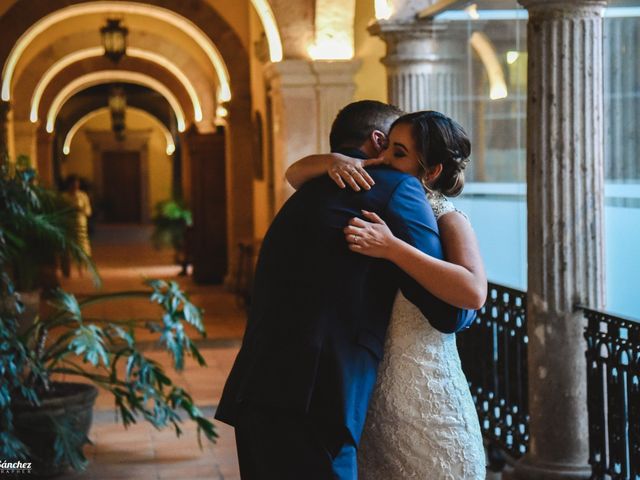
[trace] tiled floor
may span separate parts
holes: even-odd
[[[185,387],[205,413],[212,416],[219,399],[224,382],[236,354],[245,324],[244,313],[233,296],[216,286],[197,286],[187,277],[177,277],[179,268],[172,265],[171,252],[153,250],[147,240],[149,233],[148,229],[120,227],[101,227],[98,231],[93,243],[94,256],[103,280],[102,292],[142,288],[141,278],[171,278],[178,281],[188,291],[193,302],[204,309],[207,338],[198,340],[198,347],[208,363],[206,368],[199,367],[192,361],[188,361],[183,372],[177,373],[171,369],[171,358],[167,353],[157,350],[154,336],[150,334],[140,336],[148,356],[161,362],[175,382]],[[178,439],[172,429],[158,431],[151,425],[142,421],[126,429],[119,423],[114,422],[113,397],[107,392],[101,392],[96,402],[93,425],[90,434],[93,445],[87,446],[85,451],[91,463],[85,472],[68,474],[63,478],[104,480],[109,479],[161,480],[166,479],[209,479],[222,480],[239,479],[233,429],[216,421],[219,436],[216,445],[203,440],[202,451],[198,446],[195,426],[185,421],[182,436]],[[143,299],[138,301],[103,304],[88,310],[84,315],[119,318],[157,318],[158,308]],[[79,295],[89,294],[95,290],[87,273],[80,277],[76,272],[63,282],[63,288]]]

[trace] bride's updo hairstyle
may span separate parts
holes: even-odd
[[[460,194],[464,187],[464,170],[468,162],[471,151],[470,141],[464,129],[455,121],[439,112],[433,111],[422,111],[403,115],[393,123],[391,130],[398,124],[407,124],[411,126],[421,168],[421,179],[424,186],[429,190],[439,192],[448,197],[454,197]],[[427,174],[440,163],[443,167],[441,172],[435,180],[431,180],[427,186]]]

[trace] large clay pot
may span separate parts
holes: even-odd
[[[78,441],[77,448],[82,448],[88,435],[92,420],[93,407],[98,392],[96,387],[88,384],[74,383],[60,383],[54,382],[50,391],[45,395],[41,395],[41,403],[38,407],[25,402],[19,402],[13,403],[14,425],[17,436],[29,448],[32,465],[32,474],[45,478],[60,475],[70,467],[67,463],[55,464],[55,457],[54,444],[56,436],[52,421],[63,423],[67,422],[78,435]]]

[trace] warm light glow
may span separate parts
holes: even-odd
[[[53,132],[55,124],[55,120],[60,110],[66,101],[79,91],[95,85],[117,82],[130,83],[146,86],[160,93],[168,102],[175,113],[177,121],[178,130],[182,132],[186,129],[185,116],[178,100],[166,86],[157,80],[147,75],[136,72],[113,70],[104,70],[90,73],[77,78],[72,81],[59,92],[51,104],[47,117],[46,129],[49,133]]]
[[[189,35],[205,52],[214,68],[219,81],[218,102],[230,101],[231,97],[230,81],[228,71],[219,52],[209,37],[189,20],[169,10],[159,7],[133,2],[98,1],[72,5],[58,10],[46,16],[32,25],[18,40],[11,51],[3,68],[2,75],[3,80],[1,98],[6,101],[10,100],[12,78],[17,64],[28,45],[39,35],[51,27],[70,18],[90,14],[100,13],[107,14],[135,14],[144,15],[171,24]]]
[[[308,51],[309,55],[312,60],[348,60],[353,58],[354,54],[353,45],[348,44],[340,40],[326,40],[326,41],[309,46]]]
[[[255,10],[264,28],[268,44],[271,62],[280,62],[283,57],[283,48],[279,32],[274,14],[269,4],[268,0],[251,0],[251,3]],[[219,99],[222,101],[229,101],[227,100]]]
[[[377,20],[387,20],[391,17],[393,13],[393,9],[389,1],[390,0],[375,0],[375,16]]]
[[[520,55],[519,52],[515,51],[508,51],[506,55],[508,65],[509,64],[514,64],[518,59]]]
[[[477,9],[477,4],[472,4],[465,8],[465,10],[470,18],[474,20],[479,20],[480,16]]]
[[[58,73],[71,64],[88,58],[99,57],[105,53],[103,47],[91,47],[81,50],[79,50],[63,57],[54,64],[43,74],[34,91],[31,101],[30,119],[34,123],[38,121],[38,115],[39,107],[42,96],[48,85]],[[201,103],[198,97],[195,89],[192,83],[179,67],[165,57],[153,52],[133,47],[127,48],[127,55],[132,57],[144,59],[160,65],[170,71],[180,82],[185,88],[193,105],[195,122],[200,122],[203,118]]]
[[[508,96],[507,88],[503,71],[495,50],[492,44],[486,35],[480,32],[474,32],[471,36],[470,41],[471,45],[477,53],[487,72],[489,78],[490,88],[490,99],[495,100],[505,98]]]
[[[228,115],[228,111],[224,106],[220,105],[219,107],[218,105],[216,112],[216,116],[219,118],[226,118]]]
[[[307,51],[312,60],[347,60],[354,57],[354,32],[355,0],[316,0],[315,29],[315,43],[309,46]]]
[[[109,114],[109,107],[102,107],[83,116],[73,125],[66,135],[63,146],[63,152],[66,156],[70,154],[72,141],[78,131],[87,123],[92,119],[102,114]],[[149,119],[154,123],[158,125],[161,130],[166,141],[166,155],[172,155],[175,151],[175,144],[172,135],[165,125],[157,118],[144,110],[127,106],[127,110],[133,111],[144,116]]]

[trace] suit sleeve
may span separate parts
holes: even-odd
[[[439,259],[444,258],[436,221],[423,189],[418,180],[413,177],[409,177],[401,182],[392,194],[385,213],[385,220],[392,231],[396,236],[429,255]],[[427,291],[408,275],[396,267],[399,278],[400,288],[406,298],[419,308],[434,328],[445,333],[457,332],[469,326],[477,315],[476,311],[456,308],[442,301]]]

